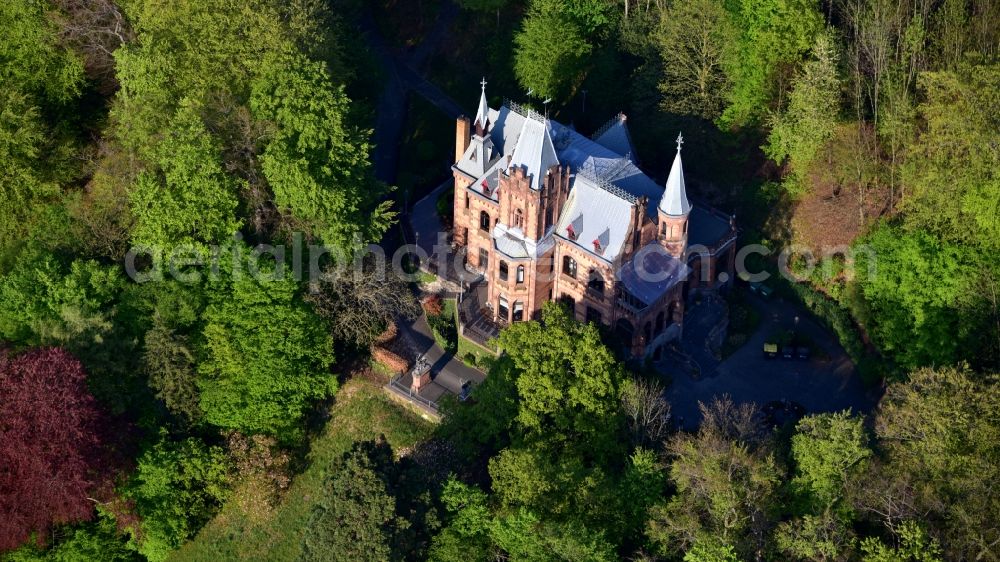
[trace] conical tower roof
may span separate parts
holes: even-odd
[[[676,154],[667,180],[664,194],[659,203],[659,210],[664,213],[670,216],[686,216],[690,212],[691,206],[686,194],[686,190],[681,155],[681,146],[683,142],[683,137],[679,135],[677,141],[678,145]]]
[[[475,121],[472,126],[481,126],[484,131],[486,131],[488,123],[488,116],[489,108],[485,93],[486,81],[484,77],[481,83],[482,88],[480,101]]]

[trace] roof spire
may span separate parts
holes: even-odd
[[[485,134],[488,126],[488,113],[489,109],[485,93],[485,89],[487,82],[484,76],[480,84],[482,88],[481,96],[474,126],[476,126],[478,132],[480,126],[482,129],[482,134]]]
[[[667,180],[664,194],[659,203],[659,210],[664,213],[671,216],[686,216],[690,211],[691,206],[687,197],[681,157],[681,146],[683,143],[683,138],[680,134],[677,139],[677,152],[674,160]]]

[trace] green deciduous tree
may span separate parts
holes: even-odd
[[[922,124],[915,142],[909,146],[903,170],[904,194],[902,207],[909,227],[932,233],[944,239],[975,246],[993,254],[1000,248],[1000,154],[993,143],[1000,134],[1000,89],[996,86],[1000,79],[1000,63],[991,65],[963,63],[954,71],[929,72],[921,74],[918,81],[924,100],[917,108],[918,121]]]
[[[939,562],[943,561],[940,543],[928,536],[926,532],[920,525],[913,521],[905,521],[899,527],[899,544],[895,547],[886,545],[874,537],[867,538],[860,544],[860,549],[863,554],[862,562]]]
[[[262,170],[274,194],[274,201],[280,211],[287,213],[294,219],[287,226],[292,229],[301,228],[328,243],[344,249],[355,249],[359,242],[372,242],[378,240],[389,224],[393,215],[388,209],[389,203],[379,203],[386,192],[373,178],[368,161],[369,146],[359,133],[351,129],[345,122],[349,101],[341,88],[334,89],[324,65],[301,57],[275,56],[263,60],[259,76],[253,83],[250,105],[255,116],[276,125],[276,132],[268,141],[260,158]]]
[[[196,103],[184,101],[170,123],[168,135],[154,148],[159,171],[143,173],[130,193],[131,209],[136,221],[133,231],[133,240],[136,244],[161,249],[166,252],[182,247],[201,248],[228,240],[241,225],[235,216],[237,183],[225,175],[219,152],[200,117]]]
[[[781,91],[785,82],[784,77],[813,45],[817,34],[822,30],[822,17],[814,0],[742,0],[727,5],[733,15],[738,31],[737,43],[723,65],[732,87],[729,91],[727,106],[719,122],[726,126],[739,126],[753,123],[762,117],[774,96]]]
[[[300,287],[291,279],[257,280],[242,272],[233,272],[234,279],[210,284],[208,288],[208,303],[202,317],[204,323],[197,370],[201,409],[207,422],[221,427],[251,433],[269,433],[284,439],[293,439],[300,435],[300,422],[311,402],[329,396],[337,385],[329,369],[333,360],[332,341],[322,322],[300,298]]]
[[[623,422],[619,402],[625,379],[621,365],[601,342],[596,326],[576,322],[563,307],[555,303],[547,303],[543,308],[542,322],[527,322],[514,324],[500,335],[500,345],[507,353],[518,372],[515,381],[518,399],[517,423],[525,437],[565,441],[574,446],[583,445],[588,454],[601,455],[620,449],[615,437]]]
[[[568,17],[562,3],[552,0],[532,0],[529,13],[515,37],[514,68],[516,76],[523,87],[533,90],[535,95],[542,98],[567,99],[583,76],[589,55],[593,47],[584,31],[572,18]]]
[[[136,511],[142,520],[138,527],[132,530],[139,552],[152,561],[160,561],[189,538],[214,514],[228,494],[228,470],[222,448],[207,445],[194,437],[176,443],[162,436],[160,441],[147,450],[138,460],[135,474],[125,488],[125,496],[134,502]]]
[[[865,239],[867,253],[861,255],[858,281],[873,313],[871,331],[880,347],[889,353],[902,365],[909,368],[926,365],[951,363],[966,353],[960,346],[976,327],[960,321],[961,300],[969,289],[973,276],[973,257],[969,249],[944,242],[923,231],[907,232],[883,224]]]
[[[769,157],[780,164],[788,159],[793,181],[790,185],[798,192],[808,189],[807,173],[823,147],[833,136],[839,116],[840,100],[840,81],[838,75],[838,48],[831,32],[818,34],[812,50],[813,59],[805,63],[800,74],[794,79],[787,108],[772,116],[770,135],[765,150]]]
[[[89,562],[95,560],[110,562],[141,562],[145,559],[133,549],[129,547],[125,538],[119,531],[113,518],[102,513],[97,521],[69,528],[60,529],[56,534],[61,538],[45,550],[40,549],[34,544],[30,543],[19,549],[5,555],[8,562]]]
[[[713,545],[733,548],[740,557],[750,557],[764,548],[766,534],[773,522],[776,495],[781,473],[769,448],[747,432],[758,423],[754,410],[735,406],[729,401],[724,400],[707,406],[702,404],[703,422],[696,434],[679,434],[670,441],[668,448],[671,457],[669,475],[677,493],[665,503],[653,509],[647,534],[663,554],[690,552]]]
[[[39,0],[26,0],[17,2],[7,2],[0,6],[0,26],[6,30],[0,40],[0,86],[15,86],[26,93],[40,96],[40,101],[56,104],[64,104],[79,95],[84,81],[83,64],[76,56],[58,42],[55,26],[46,18],[47,1]]]
[[[730,86],[722,65],[734,45],[735,28],[730,14],[720,0],[696,0],[691,2],[673,2],[661,13],[659,30],[656,34],[663,63],[662,79],[659,86],[662,96],[661,106],[668,112],[680,114],[695,115],[711,121],[718,118],[722,113]]]
[[[315,507],[304,532],[300,561],[350,560],[378,562],[394,558],[396,535],[408,526],[407,521],[396,514],[396,501],[386,481],[390,478],[393,462],[392,451],[385,442],[366,442],[356,444],[331,466],[323,486],[323,496]]]
[[[0,339],[31,345],[65,345],[73,350],[98,343],[112,329],[111,318],[114,313],[113,307],[123,283],[123,276],[115,269],[103,266],[94,261],[77,260],[67,265],[52,254],[31,250],[22,253],[12,271],[0,277]]]
[[[795,475],[791,482],[793,489],[805,502],[808,510],[821,511],[831,508],[844,501],[846,492],[859,474],[864,471],[866,461],[872,455],[865,432],[862,418],[853,416],[847,411],[838,413],[807,416],[799,421],[791,443],[792,455],[795,466]]]
[[[912,372],[908,381],[890,385],[879,407],[875,428],[888,459],[879,485],[894,492],[891,499],[894,505],[910,507],[895,514],[897,519],[889,522],[899,526],[906,519],[918,518],[928,522],[939,542],[946,559],[989,559],[1000,539],[1000,508],[992,487],[1000,476],[1000,457],[996,445],[1000,440],[1000,387],[996,375],[978,375],[966,369],[943,368],[938,370],[922,369]],[[914,536],[910,538],[929,545],[928,539]]]

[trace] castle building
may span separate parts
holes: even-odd
[[[462,116],[457,120],[454,174],[454,244],[465,249],[466,266],[483,274],[489,302],[484,304],[496,323],[503,324],[537,318],[544,301],[557,300],[568,305],[577,319],[611,325],[636,357],[659,356],[663,344],[681,336],[686,299],[693,292],[718,290],[733,282],[736,231],[732,217],[690,201],[687,195],[681,156],[681,136],[665,188],[650,178],[638,168],[624,114],[617,116],[590,138],[511,101],[494,110],[487,105],[485,82],[474,121]]]

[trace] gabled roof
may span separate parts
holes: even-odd
[[[526,173],[531,179],[531,188],[536,190],[540,188],[542,179],[550,168],[560,164],[547,124],[531,117],[523,120],[522,128],[518,136],[510,164],[510,168],[523,167]]]
[[[607,189],[586,176],[577,175],[556,229],[558,235],[574,242],[591,253],[612,263],[622,251],[628,233],[633,202]],[[601,250],[596,252],[593,244],[595,240],[600,242]],[[568,229],[571,225],[574,236],[570,236]]]
[[[599,129],[592,137],[596,143],[630,159],[635,163],[634,148],[626,123],[626,117],[622,112]]]
[[[688,215],[691,209],[691,205],[687,197],[680,151],[681,138],[678,138],[678,149],[668,177],[664,194],[660,201],[659,208],[663,213],[672,216],[683,216]]]

